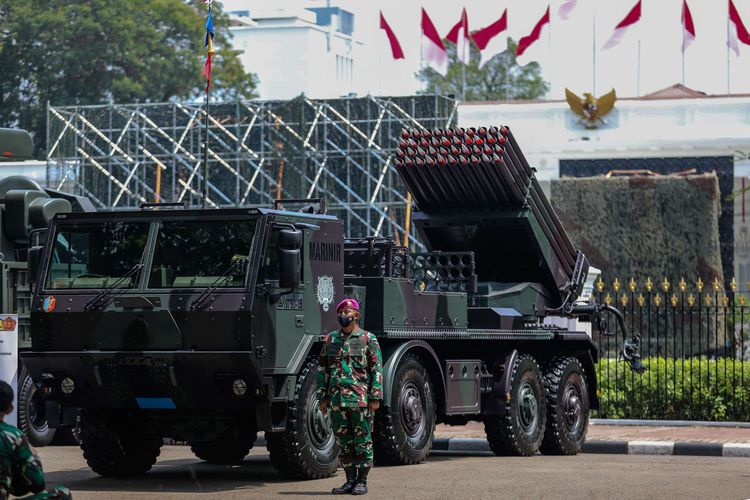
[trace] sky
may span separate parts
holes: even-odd
[[[551,26],[546,27],[541,38],[531,49],[542,67],[543,77],[552,86],[547,98],[563,100],[566,87],[579,94],[593,91],[598,97],[614,87],[619,97],[632,97],[653,92],[683,81],[682,36],[681,13],[683,0],[642,0],[642,17],[617,47],[607,50],[601,49],[618,23],[635,4],[637,0],[580,0],[566,22],[557,16],[557,9],[564,0],[551,0]],[[504,9],[508,8],[509,34],[516,40],[529,33],[550,2],[545,0],[423,0],[417,3],[401,0],[330,0],[331,4],[355,13],[355,37],[365,43],[364,58],[368,63],[367,92],[384,95],[412,94],[422,86],[413,76],[420,68],[420,25],[421,7],[425,8],[441,34],[445,35],[460,18],[462,9],[467,8],[470,31],[478,29],[498,20]],[[696,30],[696,39],[684,54],[685,86],[711,94],[750,93],[750,46],[740,45],[740,57],[726,47],[728,2],[724,0],[688,0]],[[377,27],[381,10],[398,37],[406,55],[406,60],[392,61],[385,33]],[[228,10],[246,6],[251,9],[269,3],[256,0],[224,0]],[[750,30],[750,0],[733,0],[746,26]],[[326,2],[305,0],[275,0],[273,6],[305,7]]]

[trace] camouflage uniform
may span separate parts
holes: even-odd
[[[320,354],[317,377],[318,398],[328,401],[333,430],[341,452],[339,457],[342,467],[371,468],[373,456],[371,433],[373,422],[373,416],[368,409],[368,401],[373,400],[382,400],[382,354],[376,337],[371,333],[364,330],[357,325],[349,336],[337,330],[327,336]]]
[[[34,453],[22,431],[4,422],[0,422],[0,498],[4,499],[11,495],[20,496],[30,493],[36,493],[24,499],[68,499],[72,497],[70,492],[66,487],[58,486],[50,490],[44,491],[45,479],[40,460]]]

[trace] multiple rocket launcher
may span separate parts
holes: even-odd
[[[554,280],[559,291],[569,286],[571,281],[580,281],[585,259],[574,247],[543,191],[509,127],[479,127],[473,128],[403,130],[396,152],[394,164],[421,211],[440,218],[440,214],[470,209],[473,214],[485,213],[490,214],[528,211],[544,235],[544,241],[528,241],[527,244],[548,248],[552,251],[544,252],[552,269],[559,267],[561,271]]]

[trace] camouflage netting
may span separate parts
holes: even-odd
[[[584,252],[593,266],[601,269],[604,281],[610,281],[617,277],[623,282],[632,277],[643,282],[649,276],[655,281],[665,277],[683,276],[690,281],[698,276],[709,283],[716,277],[723,283],[718,230],[719,209],[719,189],[716,174],[691,176],[562,178],[551,182],[551,197],[553,206],[577,248]]]
[[[602,279],[608,285],[605,291],[614,294],[611,284],[617,277],[622,284],[621,294],[632,276],[638,283],[637,295],[642,292],[653,307],[657,292],[665,302],[675,290],[678,280],[682,277],[693,286],[700,275],[708,292],[715,278],[724,284],[719,239],[719,185],[715,173],[691,176],[562,178],[551,182],[551,199],[553,206],[576,247],[584,252],[592,265],[602,270]],[[702,318],[703,344],[698,347],[697,338],[677,347],[670,339],[666,344],[671,345],[665,353],[665,340],[676,334],[682,339],[678,326],[655,314],[650,326],[644,325],[644,350],[652,354],[673,355],[705,353],[724,345],[727,339],[723,328],[715,328]],[[673,284],[668,294],[664,294],[658,286],[665,276]],[[654,294],[647,294],[644,285],[649,276],[654,283]],[[662,342],[650,338],[651,329],[662,335]]]

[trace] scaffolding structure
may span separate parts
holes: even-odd
[[[212,103],[208,117],[208,191],[207,207],[272,206],[276,199],[326,197],[329,212],[345,220],[347,236],[389,235],[402,242],[406,232],[407,192],[391,162],[402,129],[443,128],[455,125],[458,102],[450,97],[428,96],[350,98],[315,100],[301,96],[289,101],[239,101]],[[49,107],[47,133],[47,186],[89,197],[101,209],[136,207],[143,202],[187,202],[191,207],[203,204],[203,149],[206,115],[203,104],[161,103]]]

